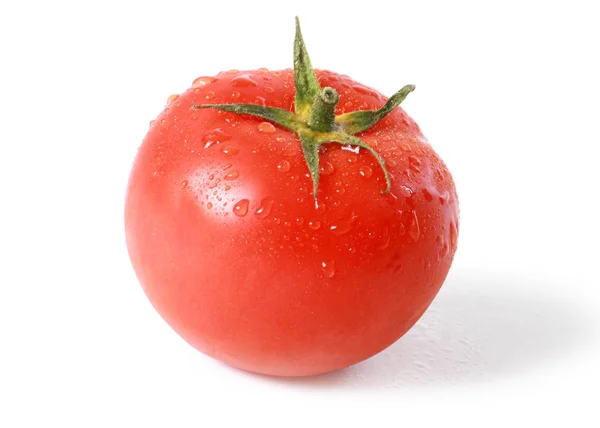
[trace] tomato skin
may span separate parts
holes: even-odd
[[[380,152],[392,177],[392,191],[384,196],[385,178],[374,157],[362,149],[359,154],[332,143],[322,151],[317,209],[312,194],[312,183],[297,134],[254,117],[208,109],[192,111],[190,106],[211,103],[253,103],[293,110],[294,90],[292,70],[223,72],[217,78],[201,80],[170,103],[151,126],[135,159],[127,191],[125,221],[127,245],[134,269],[151,303],[172,328],[193,346],[210,356],[244,370],[279,376],[301,376],[327,372],[355,364],[385,349],[410,329],[427,308],[444,282],[454,256],[458,232],[458,201],[453,180],[443,161],[437,156],[414,121],[399,107],[359,137]],[[345,76],[325,71],[315,71],[322,87],[331,85],[341,97],[336,113],[379,108],[387,98]]]

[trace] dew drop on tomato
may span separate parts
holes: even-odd
[[[326,207],[325,203],[318,202],[320,203],[316,204],[316,209],[317,213],[321,214],[321,215],[325,213],[327,211],[327,207]]]
[[[234,180],[238,178],[239,176],[239,171],[235,170],[233,170],[226,174],[224,178],[226,180]]]
[[[226,156],[231,156],[236,154],[239,153],[239,149],[236,147],[227,146],[222,149],[223,154],[228,155]]]
[[[397,224],[397,232],[399,236],[404,236],[406,233],[406,227],[403,221],[401,219]],[[400,218],[402,214],[402,212],[401,211],[397,211],[400,213]]]
[[[411,215],[410,222],[408,230],[408,233],[411,239],[415,242],[419,241],[420,235],[420,228],[418,219],[417,215],[415,211],[411,211]]]
[[[444,194],[439,196],[439,202],[441,205],[445,205],[446,201],[447,201],[448,197],[447,193]]]
[[[218,80],[218,78],[210,76],[201,76],[203,77],[199,77],[193,81],[192,86],[192,88],[200,88],[205,86]]]
[[[442,244],[441,257],[445,257],[449,252],[449,245],[445,242]]]
[[[268,122],[263,122],[259,124],[258,127],[259,132],[266,133],[274,133],[276,130],[275,126],[272,124]]]
[[[260,218],[264,218],[268,217],[272,210],[272,208],[274,204],[274,200],[270,197],[267,197],[262,199],[260,207],[255,211],[255,215]]]
[[[336,235],[343,235],[350,232],[357,217],[353,212],[348,217],[338,220],[331,224],[329,230]]]
[[[421,162],[419,158],[418,157],[414,155],[410,155],[408,158],[410,164],[419,167],[421,166]]]
[[[326,278],[332,278],[335,274],[335,268],[334,261],[323,261],[322,263],[321,261],[321,266],[323,274]]]
[[[317,230],[320,229],[321,225],[321,222],[319,221],[309,221],[308,223],[308,227],[313,230]]]
[[[215,144],[218,144],[224,141],[231,139],[231,136],[224,131],[223,129],[219,128],[215,128],[204,135],[202,140],[204,143],[204,148],[206,149]]]
[[[179,95],[177,94],[172,94],[172,95],[168,97],[167,101],[167,105],[171,104],[173,102],[179,98]]]
[[[235,204],[233,208],[233,211],[237,216],[242,217],[246,215],[248,211],[249,204],[249,200],[247,199],[242,199]]]
[[[373,175],[373,171],[371,167],[367,166],[363,166],[359,168],[359,171],[360,175],[366,178],[369,178]]]
[[[422,191],[424,196],[426,200],[426,201],[430,202],[433,201],[433,196],[431,192],[427,189],[423,189]]]
[[[181,188],[183,189],[187,188],[188,184],[188,180],[185,180],[181,182]]]
[[[388,228],[385,228],[383,234],[381,242],[379,246],[378,245],[378,250],[384,250],[388,248],[390,243],[391,237],[390,233]]]
[[[286,160],[282,160],[284,161],[279,162],[277,166],[277,170],[280,172],[288,172],[290,169],[290,163]]]
[[[450,241],[453,247],[455,247],[457,243],[457,230],[453,220],[450,223]]]
[[[235,87],[256,87],[258,86],[257,82],[252,79],[248,74],[243,74],[232,79],[230,83],[230,86]]]
[[[334,166],[329,162],[327,160],[320,165],[320,170],[319,168],[320,174],[327,176],[327,175],[331,175],[335,170]]]
[[[205,99],[209,100],[214,98],[215,97],[215,93],[216,92],[210,91],[206,93],[205,98]]]

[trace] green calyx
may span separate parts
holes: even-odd
[[[338,143],[343,145],[360,147],[368,151],[376,158],[385,176],[386,186],[382,193],[389,193],[391,186],[390,177],[383,159],[373,148],[354,135],[368,129],[380,121],[404,100],[408,94],[415,89],[415,85],[407,85],[395,94],[378,110],[358,111],[335,116],[335,108],[339,101],[339,95],[335,89],[329,87],[321,88],[313,69],[303,39],[298,19],[296,16],[296,32],[294,44],[294,79],[296,91],[295,100],[295,113],[282,109],[250,104],[208,104],[192,106],[193,110],[208,108],[255,116],[277,124],[294,132],[299,136],[304,156],[313,180],[313,194],[316,203],[319,178],[319,147],[327,143]]]

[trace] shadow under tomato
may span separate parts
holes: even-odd
[[[264,378],[268,381],[311,387],[362,388],[366,387],[397,388],[407,385],[438,385],[480,381],[498,377],[514,375],[538,368],[569,353],[585,340],[587,334],[580,310],[567,302],[543,293],[540,286],[523,281],[494,279],[490,275],[483,277],[449,278],[432,305],[415,326],[401,339],[379,354],[359,364],[336,372],[305,378]]]

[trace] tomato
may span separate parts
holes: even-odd
[[[377,110],[388,100],[377,91],[331,71],[313,71],[297,28],[295,70],[231,71],[196,79],[189,90],[170,98],[165,110],[153,121],[134,162],[128,186],[125,210],[126,241],[133,267],[151,303],[170,326],[190,344],[207,355],[244,370],[273,375],[298,376],[328,372],[360,362],[386,348],[407,332],[429,306],[447,276],[458,242],[458,201],[454,182],[446,166],[427,141],[416,123],[399,107],[394,108],[365,131],[358,125],[364,117],[344,115],[357,111]],[[260,110],[261,117],[239,111],[223,111],[227,104],[273,107],[286,119],[268,120],[269,110]],[[341,144],[328,142],[339,132],[345,119],[356,136]],[[316,94],[323,94],[324,112],[316,120],[310,109]],[[335,114],[336,122],[319,128]],[[311,145],[305,142],[313,137],[321,143]]]

